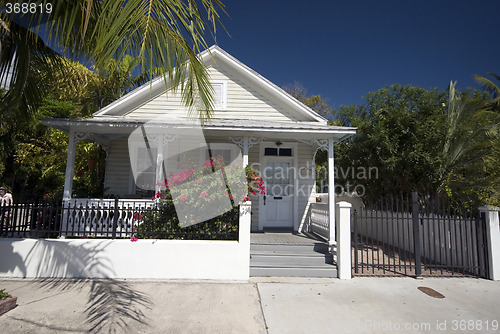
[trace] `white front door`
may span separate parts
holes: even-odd
[[[293,207],[294,183],[292,169],[293,171],[293,158],[289,157],[275,156],[266,156],[264,159],[264,165],[263,178],[265,182],[266,190],[266,194],[261,197],[263,212],[261,216],[262,219],[260,228],[267,228],[280,227],[278,228],[288,227],[293,228]]]

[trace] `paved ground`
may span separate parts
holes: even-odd
[[[9,333],[223,333],[462,333],[491,333],[500,332],[500,311],[497,304],[500,299],[500,282],[467,278],[428,278],[421,280],[409,278],[357,278],[346,281],[335,279],[253,278],[247,283],[232,283],[168,281],[93,280],[0,280],[0,287],[19,297],[18,307],[0,317],[0,333]],[[417,287],[429,287],[442,294],[445,298],[434,298],[420,291]]]

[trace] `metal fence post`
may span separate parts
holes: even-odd
[[[421,256],[420,233],[419,207],[418,198],[418,194],[415,190],[412,194],[412,211],[413,231],[415,262],[415,274],[416,278],[421,277]]]
[[[358,273],[358,241],[357,222],[357,210],[353,210],[353,232],[352,241],[354,244],[354,271],[357,275]]]
[[[115,239],[116,237],[116,233],[118,218],[119,214],[118,205],[119,200],[118,197],[115,197],[114,213],[113,218],[112,235],[112,239]]]

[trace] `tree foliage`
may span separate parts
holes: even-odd
[[[499,125],[494,123],[494,116],[484,108],[491,103],[489,94],[470,89],[465,92],[456,92],[455,83],[451,83],[448,92],[433,89],[427,90],[419,87],[394,85],[366,95],[366,105],[342,106],[333,113],[342,125],[358,127],[358,134],[349,141],[338,145],[336,149],[336,166],[341,170],[352,168],[378,168],[378,178],[361,178],[351,174],[346,174],[346,178],[338,180],[343,185],[363,185],[365,201],[374,201],[385,195],[395,195],[416,190],[424,194],[449,197],[464,204],[475,205],[498,201],[494,185],[499,183],[491,179],[498,174],[498,156],[494,156],[494,146],[499,144],[491,139],[491,133],[497,130]]]
[[[22,194],[28,197],[39,197],[48,193],[48,198],[61,199],[64,182],[68,138],[67,134],[41,124],[42,118],[57,118],[88,117],[95,111],[118,98],[132,88],[135,82],[131,73],[137,62],[131,57],[124,57],[122,62],[110,61],[105,72],[95,73],[78,63],[63,59],[64,68],[54,73],[41,102],[31,116],[16,122],[4,122],[0,124],[0,156],[5,158],[0,161],[0,180],[17,194]],[[73,188],[74,194],[80,197],[101,197],[104,193],[105,154],[102,148],[93,143],[81,142],[77,146]],[[19,109],[5,110],[4,115],[14,118]],[[96,166],[88,164],[88,160],[96,160]]]
[[[320,95],[313,95],[308,97],[306,88],[302,84],[298,82],[293,83],[285,86],[282,88],[289,94],[307,106],[315,111],[319,114],[323,116],[328,116],[331,114],[332,110],[331,110],[327,100],[323,99]]]
[[[52,11],[40,10],[25,15],[21,15],[4,11],[0,12],[0,81],[7,82],[10,89],[1,102],[10,107],[16,107],[26,115],[35,111],[42,100],[45,87],[39,83],[49,81],[51,75],[61,68],[62,60],[60,54],[68,55],[72,60],[86,59],[99,71],[108,67],[110,60],[115,59],[120,61],[127,55],[138,58],[142,68],[142,73],[147,74],[149,69],[155,69],[154,73],[162,75],[175,87],[179,87],[185,104],[201,118],[210,117],[213,104],[212,90],[207,73],[198,55],[200,51],[208,48],[205,35],[208,31],[214,38],[220,20],[220,13],[224,11],[224,5],[218,0],[131,0],[127,1],[63,0],[43,1],[43,9],[50,3]],[[144,80],[151,79],[145,74]],[[43,23],[45,29],[39,29]]]

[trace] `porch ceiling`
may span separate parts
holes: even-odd
[[[225,135],[230,136],[250,136],[266,138],[303,140],[310,140],[333,139],[336,141],[341,141],[355,134],[357,128],[349,127],[330,126],[316,123],[302,122],[267,122],[251,120],[228,120],[214,119],[209,121],[204,127],[205,136]],[[164,126],[179,128],[191,128],[193,121],[184,119],[168,120],[162,119],[154,120],[126,119],[121,117],[97,118],[85,119],[42,119],[43,124],[60,130],[69,133],[70,129],[78,132],[91,133],[108,140],[111,140],[128,135],[134,130],[141,126],[149,127]]]

